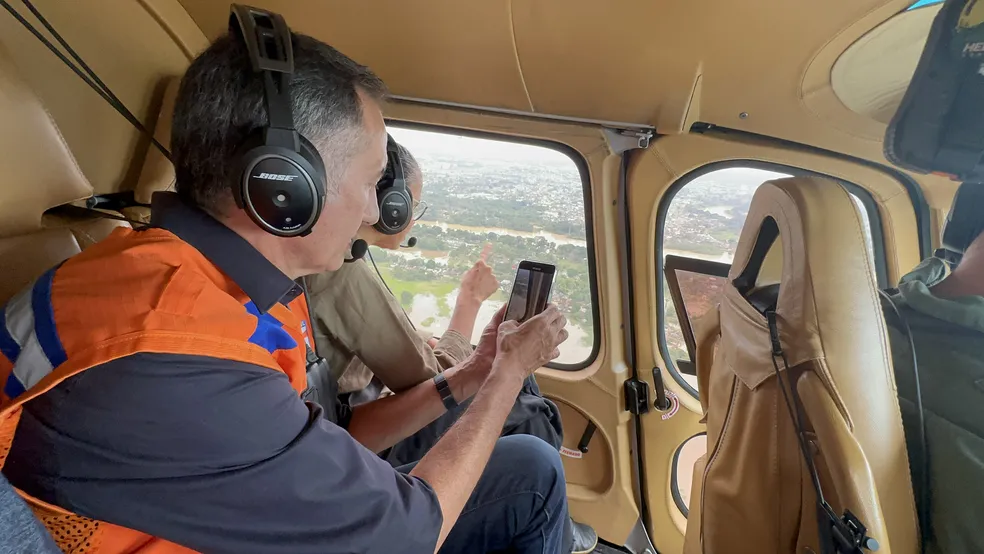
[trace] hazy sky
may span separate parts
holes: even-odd
[[[574,169],[574,163],[567,155],[549,148],[532,145],[515,143],[502,140],[494,140],[470,137],[441,132],[416,130],[389,126],[388,130],[396,140],[408,148],[413,154],[421,156],[432,155],[447,155],[463,158],[520,162],[553,166],[560,165],[568,165]]]

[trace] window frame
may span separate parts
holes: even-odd
[[[597,361],[601,348],[601,334],[600,307],[598,299],[597,273],[591,192],[591,174],[586,158],[576,149],[566,144],[548,139],[508,135],[494,132],[462,128],[451,126],[389,118],[384,119],[387,127],[392,127],[454,135],[547,148],[565,155],[574,163],[580,177],[585,221],[585,238],[587,254],[589,288],[592,315],[591,319],[593,340],[590,353],[582,362],[575,364],[567,364],[552,362],[544,366],[550,369],[573,372],[583,370],[591,366]]]
[[[835,181],[860,200],[867,214],[872,241],[875,270],[877,285],[883,289],[888,287],[888,269],[885,249],[883,224],[879,207],[873,196],[867,189],[843,179],[818,172],[784,164],[750,159],[740,158],[709,163],[695,169],[685,174],[672,183],[660,199],[657,210],[655,245],[655,295],[657,306],[657,343],[659,351],[669,373],[677,384],[693,397],[699,398],[699,393],[683,376],[676,366],[669,353],[666,340],[666,317],[664,288],[666,284],[664,280],[664,253],[665,225],[670,206],[677,193],[696,179],[713,172],[731,168],[748,168],[788,174],[794,176],[820,177]]]
[[[667,283],[684,339],[687,345],[688,354],[693,362],[696,357],[696,343],[692,325],[686,310],[686,303],[679,285],[676,272],[683,271],[727,279],[730,268],[730,264],[714,261],[674,255],[666,255],[667,263],[663,264],[663,276]],[[682,324],[685,318],[688,325]]]
[[[684,517],[689,520],[689,505],[683,501],[682,495],[679,486],[678,474],[679,466],[679,460],[684,447],[692,440],[702,435],[707,436],[707,431],[701,431],[687,438],[681,442],[675,450],[672,458],[670,471],[671,475],[670,483],[671,495],[675,505]],[[692,489],[691,497],[694,491]]]

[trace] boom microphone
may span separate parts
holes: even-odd
[[[412,248],[416,246],[417,242],[418,242],[416,237],[410,237],[407,241],[407,245],[400,245],[401,248]]]
[[[366,254],[368,250],[368,245],[366,241],[361,239],[357,239],[352,243],[351,250],[351,258],[344,259],[344,263],[351,263],[363,258]]]

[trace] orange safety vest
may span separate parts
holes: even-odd
[[[307,304],[302,294],[285,306],[279,302],[263,315],[238,286],[194,248],[165,229],[132,230],[121,228],[99,243],[44,274],[0,309],[0,442],[0,470],[4,464],[15,434],[24,403],[55,387],[58,383],[91,367],[137,353],[163,353],[210,356],[258,365],[285,373],[298,394],[306,388]],[[80,516],[19,491],[64,552],[92,554],[166,554],[194,552],[184,547],[134,530]]]

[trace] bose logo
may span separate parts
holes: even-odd
[[[295,175],[291,175],[268,173],[261,173],[261,174],[254,176],[254,178],[266,180],[277,181],[285,181],[290,182],[298,177]]]
[[[395,201],[385,202],[385,206],[390,207],[405,207],[406,204],[403,202]]]

